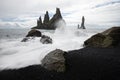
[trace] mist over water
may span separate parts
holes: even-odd
[[[0,39],[0,69],[15,69],[19,68],[24,67],[35,64],[41,64],[41,61],[44,57],[47,54],[51,51],[57,49],[61,49],[65,51],[73,50],[83,48],[83,42],[88,38],[94,34],[101,31],[99,31],[95,30],[95,32],[91,30],[87,30],[77,29],[77,26],[72,26],[74,27],[67,26],[65,22],[63,21],[59,21],[57,24],[57,29],[54,31],[42,31],[42,34],[46,35],[51,37],[53,41],[53,44],[43,44],[40,42],[40,38],[36,37],[36,38],[27,42],[21,42],[21,40],[25,37],[23,36],[19,38],[15,38],[17,37],[10,39]],[[22,32],[25,33],[22,35],[25,35],[26,32]],[[13,36],[15,35],[17,34],[13,34]]]
[[[61,20],[57,21],[55,25],[57,26],[56,31],[55,29],[55,34],[64,33],[66,29],[66,24],[64,20],[63,19],[59,19]]]

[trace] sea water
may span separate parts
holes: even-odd
[[[51,37],[53,41],[53,43],[51,44],[43,44],[40,42],[40,38],[36,37],[36,38],[27,42],[21,42],[21,41],[27,34],[30,29],[0,29],[0,69],[16,69],[24,67],[31,65],[37,64],[41,64],[41,61],[44,57],[46,55],[51,51],[56,49],[60,49],[66,51],[74,50],[83,48],[83,45],[84,41],[93,35],[99,32],[103,31],[103,29],[88,29],[82,30],[84,29],[71,28],[68,26],[69,27],[64,29],[58,28],[54,31],[55,30],[40,30],[42,33],[43,34]]]

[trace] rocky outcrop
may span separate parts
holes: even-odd
[[[41,37],[42,36],[41,32],[35,29],[31,29],[33,30],[29,31],[25,38],[22,39],[21,42],[26,42],[30,40],[32,40],[36,37]]]
[[[102,33],[97,33],[99,34],[94,35],[83,43],[85,44],[83,45],[87,46],[100,47],[106,47],[104,45],[104,41],[106,38],[106,36],[101,34]],[[107,43],[106,42],[106,44],[107,44]]]
[[[53,16],[50,20],[49,18],[49,14],[47,10],[46,13],[44,17],[43,24],[41,18],[40,16],[40,18],[37,22],[37,26],[32,28],[33,29],[42,29],[55,30],[57,26],[55,25],[57,21],[61,20],[62,19],[63,20],[61,13],[59,8],[56,8],[56,12],[54,16],[53,14]]]
[[[66,67],[65,66],[65,60],[64,56],[65,52],[59,49],[57,49],[47,54],[41,62],[42,62],[41,66],[47,69],[47,70],[60,72],[64,72]]]
[[[46,44],[52,44],[52,39],[49,37],[45,35],[42,35],[41,39],[40,40],[41,43]]]
[[[101,33],[97,33],[99,34],[94,35],[90,38],[84,42],[84,46],[88,46],[97,47],[116,47],[120,45],[120,27],[115,27],[111,28]]]
[[[85,23],[85,19],[83,15],[82,20],[82,21],[80,29],[86,29],[84,23]]]
[[[40,42],[43,44],[52,44],[52,38],[48,37],[50,36],[42,35],[42,33],[41,32],[35,29],[34,29],[30,31],[29,31],[25,38],[22,39],[21,42],[25,42],[35,39],[35,37],[40,37]]]
[[[31,32],[30,30],[26,36],[27,37],[41,37],[42,33],[41,35],[41,32],[35,29],[32,29]]]

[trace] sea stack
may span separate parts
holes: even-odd
[[[42,26],[42,22],[41,15],[37,21],[38,28],[40,26]]]
[[[49,14],[47,10],[46,13],[47,14],[45,14],[43,23],[46,24],[49,22]]]
[[[84,23],[85,23],[85,19],[83,15],[82,17],[82,21],[80,29],[81,28],[82,29],[86,29]]]
[[[43,24],[42,21],[41,16],[38,21],[37,19],[37,26],[32,28],[33,29],[42,29],[51,30],[55,30],[57,26],[56,27],[56,22],[60,21],[58,20],[61,20],[65,21],[63,19],[59,8],[56,8],[56,12],[50,20],[49,16],[49,12],[47,10],[45,15],[44,17]]]
[[[49,23],[50,27],[56,29],[57,25],[56,27],[56,22],[59,22],[57,21],[62,20],[62,18],[61,13],[59,8],[56,8],[56,11],[55,16],[54,14]]]

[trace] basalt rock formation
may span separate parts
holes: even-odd
[[[82,18],[81,27],[78,23],[78,29],[86,29],[85,26],[85,19],[83,15]]]
[[[55,30],[57,26],[56,27],[56,22],[60,20],[61,20],[65,21],[63,19],[59,8],[56,8],[56,12],[54,16],[53,14],[53,16],[50,20],[48,11],[46,11],[46,15],[45,13],[43,23],[42,22],[41,16],[37,21],[37,26],[32,28],[33,29],[44,29],[51,30]]]
[[[120,45],[120,27],[113,27],[101,33],[96,34],[94,35],[90,38],[84,42],[85,47],[86,46],[99,47],[105,47],[103,48],[108,47],[119,47]]]
[[[37,25],[40,26],[42,25],[42,20],[40,15],[39,20],[37,20]]]
[[[46,11],[46,15],[45,13],[43,24],[48,24],[49,20],[49,15],[48,11]]]
[[[86,29],[84,23],[85,23],[85,19],[83,15],[82,20],[81,27],[79,28],[84,29]]]

